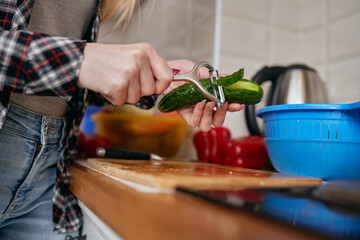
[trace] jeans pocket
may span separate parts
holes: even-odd
[[[0,132],[0,152],[2,153],[0,157],[0,213],[6,214],[12,207],[22,202],[28,197],[25,195],[31,193],[31,184],[26,182],[34,167],[34,165],[42,147],[40,139],[34,140],[20,133],[8,128],[3,128]],[[21,195],[19,193],[21,189]]]

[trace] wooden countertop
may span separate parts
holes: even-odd
[[[314,234],[293,228],[274,221],[212,204],[193,197],[181,194],[142,193],[109,177],[81,165],[75,161],[70,170],[70,189],[77,197],[81,201],[104,222],[124,239],[219,239],[223,240],[232,239],[324,239]]]

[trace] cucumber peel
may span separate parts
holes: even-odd
[[[228,86],[229,86],[239,81],[239,79],[243,79],[244,73],[244,69],[242,68],[230,75],[220,77],[220,79],[218,80],[214,79],[215,82],[216,80],[216,85],[225,87]]]

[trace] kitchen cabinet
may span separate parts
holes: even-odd
[[[83,235],[86,235],[86,240],[122,240],[122,238],[110,228],[98,217],[88,208],[80,201],[78,202],[83,214]]]
[[[110,228],[115,233],[122,238],[127,239],[228,239],[322,239],[321,236],[294,228],[263,218],[248,213],[236,211],[189,196],[176,193],[144,193],[80,164],[76,161],[71,167],[70,189],[84,205],[88,209]]]

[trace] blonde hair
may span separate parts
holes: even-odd
[[[101,22],[103,23],[107,21],[113,17],[115,18],[115,23],[112,29],[110,30],[114,30],[117,27],[122,26],[124,29],[129,23],[131,18],[135,11],[139,6],[139,0],[102,0],[101,5],[101,16],[100,14]]]

